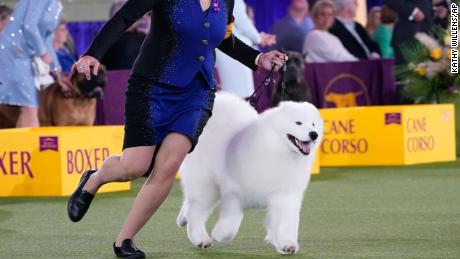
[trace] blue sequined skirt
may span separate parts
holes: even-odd
[[[176,132],[184,135],[189,138],[192,144],[192,151],[198,141],[204,127],[211,116],[215,95],[215,90],[210,88],[202,73],[199,72],[187,87],[177,87],[156,82],[152,84],[139,83],[137,80],[131,80],[126,93],[125,116],[125,133],[123,149],[140,146],[146,146],[159,145],[169,133]]]

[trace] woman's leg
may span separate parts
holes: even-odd
[[[122,241],[129,238],[132,239],[137,233],[156,211],[168,195],[173,185],[175,179],[176,173],[185,157],[191,148],[191,142],[186,136],[176,133],[170,133],[164,140],[156,157],[153,173],[149,177],[139,192],[121,231],[118,236],[116,242],[116,246],[121,246]]]
[[[90,193],[95,194],[103,184],[111,182],[124,182],[136,179],[145,174],[150,165],[155,148],[155,146],[139,146],[141,147],[126,148],[123,152],[122,156],[111,156],[106,159],[100,169],[96,173],[92,174],[88,181],[82,189]]]
[[[20,107],[20,113],[18,119],[16,123],[16,128],[33,127],[39,127],[38,110],[38,108],[28,107]]]

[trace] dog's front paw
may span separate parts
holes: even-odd
[[[197,247],[202,249],[206,249],[212,246],[212,241],[210,237],[206,235],[198,238],[190,238],[191,241],[193,245]]]
[[[202,249],[206,249],[210,248],[212,244],[212,240],[210,239],[209,239],[198,243],[197,246],[197,247]]]
[[[290,241],[287,241],[283,242],[279,242],[279,243],[276,248],[277,248],[278,252],[282,254],[295,254],[299,249],[298,243],[296,242]]]

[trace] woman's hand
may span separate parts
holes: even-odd
[[[100,65],[100,62],[95,58],[91,56],[82,56],[77,62],[72,69],[73,74],[76,71],[81,74],[85,74],[87,80],[91,80],[91,73],[96,76]]]
[[[278,51],[274,50],[267,53],[263,53],[259,58],[258,62],[258,66],[262,66],[263,67],[267,70],[271,70],[274,64],[275,66],[275,71],[278,71],[288,59],[287,55]]]
[[[264,33],[265,32],[261,32],[260,35],[260,36],[262,40],[260,44],[259,45],[263,47],[267,47],[276,44],[276,35]]]
[[[41,58],[46,64],[50,65],[52,63],[53,59],[51,55],[47,52],[45,52],[42,56],[41,54]]]

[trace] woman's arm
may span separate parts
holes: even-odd
[[[60,70],[61,68],[56,52],[54,49],[53,44],[54,37],[54,33],[48,36],[47,37],[45,41],[46,43],[47,52],[52,56],[52,62],[50,65],[51,72],[52,71]]]
[[[275,50],[267,53],[263,53],[250,47],[233,35],[233,28],[235,19],[233,15],[234,2],[230,0],[230,5],[227,12],[228,19],[226,33],[225,38],[217,48],[234,59],[240,62],[253,70],[256,70],[258,66],[261,66],[270,71],[274,65],[275,70],[278,70],[288,58],[286,55]]]
[[[149,11],[153,9],[154,5],[160,1],[158,0],[129,0],[103,27],[98,33],[92,43],[88,49],[84,54],[85,55],[91,56],[99,60],[103,57],[103,56],[108,50],[130,26],[143,16]]]
[[[221,44],[217,48],[234,59],[240,62],[253,70],[256,70],[258,65],[256,61],[261,53],[258,51],[247,45],[233,35],[233,28],[235,21],[233,14],[234,6],[234,1],[230,1],[230,5],[228,6],[227,21],[227,25],[225,37]]]
[[[24,39],[27,45],[33,52],[28,54],[32,56],[40,56],[44,55],[47,51],[46,44],[39,31],[38,24],[46,9],[49,6],[50,2],[49,0],[39,0],[41,1],[33,0],[25,0],[26,15],[25,16],[24,21],[19,21],[23,23],[22,30],[23,28]]]
[[[224,39],[218,47],[219,51],[220,50],[234,59],[240,62],[253,70],[257,70],[256,58],[262,53],[247,45],[232,34]]]

